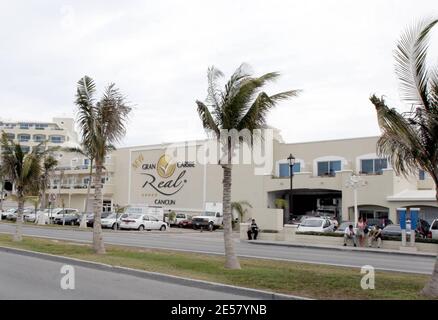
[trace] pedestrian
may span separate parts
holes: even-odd
[[[356,241],[356,234],[355,234],[353,225],[349,225],[349,227],[345,229],[344,234],[344,246],[347,246],[347,242],[348,240],[352,240],[355,248],[357,246]]]
[[[368,246],[371,247],[374,241],[377,242],[377,248],[380,248],[382,244],[382,233],[381,228],[377,225],[376,225],[370,230],[368,240]]]
[[[252,219],[251,224],[250,224],[247,232],[248,238],[248,240],[256,240],[259,232],[258,224],[257,226],[255,219]]]
[[[367,229],[367,225],[365,219],[361,217],[360,217],[358,222],[357,225],[357,233],[356,231],[357,236],[359,239],[359,246],[362,247],[365,245],[365,239],[366,233],[365,229]]]

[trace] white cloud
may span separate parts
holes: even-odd
[[[412,1],[345,1],[209,1],[132,1],[121,3],[117,1],[75,1],[67,2],[46,0],[30,3],[0,3],[0,8],[5,18],[0,22],[2,79],[0,89],[1,116],[6,118],[47,120],[61,114],[74,115],[74,95],[76,81],[85,74],[94,77],[100,89],[110,82],[115,82],[136,106],[123,144],[136,145],[205,137],[196,112],[195,101],[206,96],[206,71],[209,65],[216,65],[228,75],[242,62],[250,63],[257,74],[277,70],[284,75],[279,81],[268,88],[270,92],[299,88],[304,90],[301,96],[280,105],[269,117],[270,124],[281,129],[286,141],[293,141],[360,136],[378,134],[374,111],[368,100],[370,93],[385,94],[393,104],[399,106],[397,83],[393,70],[392,50],[403,29],[414,20],[429,15],[436,6],[434,0]],[[438,32],[434,31],[431,48],[435,62],[438,50]]]

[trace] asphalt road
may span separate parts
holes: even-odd
[[[265,245],[257,245],[240,242],[236,235],[235,243],[238,256],[274,259],[334,265],[358,267],[370,265],[377,269],[428,274],[432,274],[435,258],[429,257],[365,252],[347,251],[338,251],[327,249],[321,249],[298,247],[285,247]],[[156,232],[120,231],[114,232],[104,232],[104,241],[110,244],[134,246],[138,247],[168,249],[217,254],[223,254],[224,250],[223,241],[223,234],[219,232]],[[69,230],[23,226],[23,235],[49,237],[57,239],[91,242],[93,233],[87,231]],[[0,232],[14,233],[15,228],[14,224],[0,224]]]
[[[163,281],[152,280],[119,273],[72,265],[74,269],[74,290],[65,290],[61,288],[61,280],[65,273],[61,274],[61,268],[64,264],[60,262],[55,262],[40,258],[30,257],[12,253],[0,252],[0,300],[7,299],[45,299],[50,300],[75,299],[125,299],[134,300],[138,299],[157,300],[175,299],[180,300],[196,300],[251,299],[245,296],[186,286]]]

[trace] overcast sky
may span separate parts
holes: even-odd
[[[391,105],[400,107],[397,81],[394,73],[392,53],[396,42],[403,30],[416,19],[438,15],[437,0],[295,1],[192,0],[176,1],[10,1],[0,0],[0,71],[0,119],[47,121],[56,116],[75,117],[74,97],[76,82],[84,73],[94,78],[100,93],[108,82],[114,82],[135,106],[123,145],[137,145],[205,138],[196,110],[195,99],[205,99],[207,86],[206,73],[208,66],[214,65],[228,76],[243,62],[250,64],[256,75],[278,70],[283,76],[275,84],[267,88],[268,93],[292,89],[303,89],[302,95],[279,105],[268,117],[269,124],[280,129],[286,142],[294,142],[375,135],[379,133],[374,110],[368,99],[371,93],[385,94]],[[432,33],[430,61],[438,62],[438,29]]]

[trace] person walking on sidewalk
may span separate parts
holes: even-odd
[[[347,228],[345,228],[344,235],[344,246],[347,246],[347,242],[348,240],[352,240],[355,248],[357,246],[356,241],[356,235],[354,231],[353,225],[349,225],[349,227]]]

